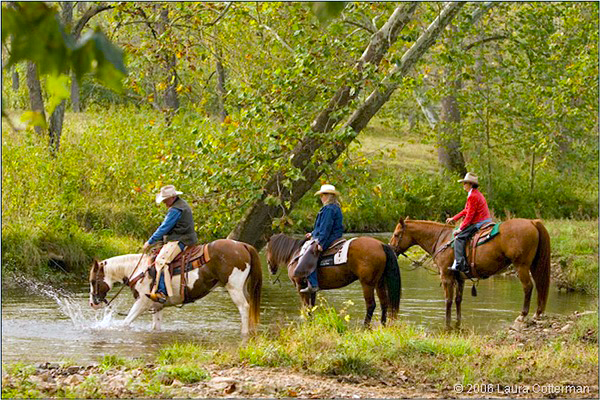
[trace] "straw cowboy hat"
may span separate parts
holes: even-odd
[[[174,186],[175,185],[166,185],[160,189],[160,192],[156,194],[156,203],[159,204],[165,200],[166,199],[180,195],[184,193],[176,190]]]
[[[463,183],[466,182],[474,184],[478,184],[478,177],[475,175],[469,172],[467,172],[464,178],[460,180],[458,180],[459,183]]]
[[[335,188],[333,185],[327,184],[325,184],[321,186],[320,190],[315,193],[315,195],[328,194],[333,194],[337,196],[341,195],[340,194]]]

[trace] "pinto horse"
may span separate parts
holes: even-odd
[[[123,323],[128,326],[142,313],[151,309],[154,311],[152,329],[159,330],[164,306],[172,306],[194,301],[205,296],[215,287],[224,285],[238,309],[241,317],[241,332],[244,337],[254,331],[259,321],[262,280],[261,263],[256,249],[251,245],[228,239],[221,239],[207,244],[210,260],[205,264],[188,272],[185,282],[188,292],[185,300],[176,288],[180,287],[181,275],[172,276],[173,293],[164,304],[154,302],[144,295],[151,292],[151,279],[147,273],[150,255],[142,254],[133,254],[113,257],[101,262],[95,260],[90,271],[90,305],[96,309],[102,307],[106,300],[106,296],[116,281],[129,284],[136,300]]]
[[[522,311],[516,322],[522,322],[529,312],[533,286],[531,276],[535,282],[538,306],[535,318],[539,317],[544,312],[547,300],[550,280],[550,236],[540,220],[511,219],[502,223],[499,228],[499,235],[488,242],[477,247],[475,266],[478,275],[485,279],[504,270],[513,263],[524,290],[524,301]],[[439,269],[446,302],[446,326],[450,329],[451,319],[451,310],[455,283],[457,286],[456,294],[457,328],[461,325],[461,303],[465,279],[463,275],[449,270],[454,260],[453,248],[448,245],[453,236],[453,226],[430,221],[406,220],[400,218],[389,243],[397,254],[401,254],[414,245],[418,245],[430,255]]]
[[[401,279],[397,259],[391,247],[375,239],[368,237],[360,237],[355,239],[350,243],[348,251],[348,261],[344,264],[322,267],[317,268],[319,287],[326,290],[344,287],[358,279],[362,287],[367,310],[364,322],[365,326],[369,326],[376,306],[374,291],[376,291],[380,301],[382,310],[381,319],[382,324],[386,324],[388,307],[390,307],[390,315],[392,319],[396,318],[399,308],[401,292]],[[276,274],[280,265],[286,265],[288,269],[288,276],[295,285],[298,291],[304,306],[314,306],[316,297],[315,293],[310,294],[300,293],[300,279],[294,275],[296,264],[295,259],[307,239],[295,239],[282,234],[276,234],[270,238],[267,245],[266,256],[271,274]]]

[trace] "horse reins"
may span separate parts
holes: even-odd
[[[142,253],[142,254],[136,265],[132,271],[130,275],[127,279],[127,282],[129,282],[134,273],[137,269],[145,253]],[[114,301],[126,285],[127,284],[123,284],[119,290],[113,298],[108,302],[107,303],[107,307]],[[106,302],[106,299],[103,300]]]

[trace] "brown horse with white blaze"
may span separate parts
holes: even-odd
[[[357,237],[349,245],[347,263],[316,268],[320,289],[326,290],[344,287],[357,280],[361,283],[367,310],[364,322],[366,327],[370,324],[376,305],[374,293],[377,292],[382,310],[381,323],[386,324],[388,306],[390,310],[390,318],[395,319],[399,308],[401,292],[401,279],[397,259],[391,247],[373,238],[367,237]],[[270,238],[267,245],[266,256],[271,274],[277,273],[278,267],[284,264],[287,268],[289,277],[299,292],[300,288],[299,278],[294,273],[296,266],[295,259],[307,239],[295,239],[282,234],[277,234]],[[304,306],[315,306],[315,294],[299,293]]]
[[[175,290],[164,305],[150,300],[145,294],[150,293],[152,279],[148,276],[149,254],[133,254],[114,257],[100,262],[94,261],[90,271],[90,305],[94,308],[100,308],[106,301],[106,296],[116,282],[129,284],[136,300],[123,323],[128,326],[142,313],[151,309],[154,311],[152,329],[159,330],[162,317],[162,307],[192,302],[205,296],[216,287],[225,287],[239,311],[241,319],[241,332],[244,337],[254,331],[259,321],[262,280],[262,270],[259,256],[255,248],[251,245],[233,240],[221,239],[207,244],[210,260],[202,266],[186,272],[186,293],[183,298],[180,290]],[[181,274],[172,277],[173,288],[180,288]]]
[[[498,235],[488,242],[477,247],[475,262],[477,274],[483,279],[498,273],[513,264],[524,289],[524,303],[518,322],[523,321],[529,311],[533,287],[532,276],[537,290],[537,305],[536,318],[542,315],[546,306],[550,282],[550,236],[540,220],[518,219],[511,219],[501,223]],[[446,302],[446,327],[451,328],[451,310],[454,294],[455,285],[457,285],[456,293],[457,327],[461,324],[461,306],[465,276],[449,270],[454,260],[453,248],[447,245],[453,236],[453,226],[431,221],[407,220],[400,218],[389,243],[397,254],[401,254],[414,245],[418,245],[430,255],[439,269]]]

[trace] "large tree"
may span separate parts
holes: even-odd
[[[337,135],[310,135],[302,139],[292,153],[291,160],[293,168],[300,171],[299,177],[286,186],[283,182],[290,179],[285,172],[277,172],[265,186],[261,197],[250,207],[229,237],[249,243],[259,248],[263,246],[270,233],[272,220],[282,214],[283,210],[289,212],[294,205],[313,185],[321,174],[321,165],[333,163],[349,144],[364,127],[401,84],[402,80],[465,4],[452,2],[446,4],[442,11],[389,72],[387,76],[373,92],[355,109],[342,126],[336,130]],[[379,31],[372,38],[363,54],[364,62],[379,62],[410,18],[414,10],[415,4],[406,4],[396,9]],[[312,125],[313,132],[324,133],[331,132],[340,119],[330,116],[333,111],[347,103],[346,98],[351,95],[351,90],[341,87],[326,108],[317,117]],[[268,200],[273,198],[278,200],[274,203]]]

